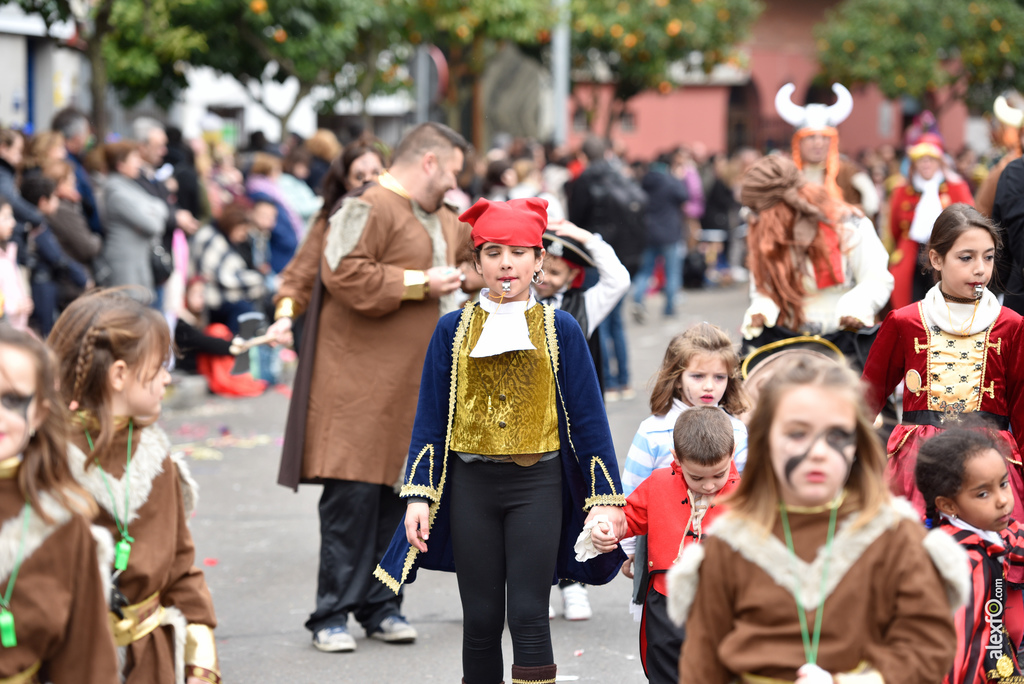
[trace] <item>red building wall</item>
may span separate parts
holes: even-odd
[[[747,115],[758,143],[763,146],[769,142],[787,146],[793,129],[780,120],[774,108],[774,97],[779,87],[791,81],[796,85],[795,102],[803,106],[808,89],[819,72],[812,27],[824,20],[825,10],[838,4],[840,0],[766,0],[764,11],[753,28],[750,40],[742,47],[749,57],[750,82],[755,94],[754,103]],[[632,116],[633,130],[625,131],[614,125],[611,138],[626,144],[630,159],[649,159],[658,153],[679,145],[702,141],[712,153],[730,151],[738,142],[729,139],[729,86],[686,86],[665,95],[651,91],[633,98],[626,107]],[[900,101],[887,101],[875,86],[852,88],[855,104],[853,114],[839,127],[841,151],[852,156],[887,143],[902,147],[903,115]],[[945,140],[947,151],[956,152],[964,145],[967,111],[962,103],[948,105],[939,118],[939,128]],[[578,144],[587,132],[573,130],[569,142]],[[606,101],[611,95],[611,87],[597,85]],[[578,93],[587,94],[596,86],[580,85],[575,88]],[[597,120],[591,130],[604,131],[604,121]]]

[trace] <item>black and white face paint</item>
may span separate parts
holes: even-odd
[[[843,481],[848,477],[856,454],[856,433],[839,428],[834,427],[810,436],[800,436],[788,437],[787,451],[794,454],[785,460],[784,471],[786,481],[792,486],[792,474],[806,459],[819,441],[824,439],[826,446],[846,463],[846,474]]]

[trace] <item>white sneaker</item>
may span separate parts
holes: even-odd
[[[589,620],[592,616],[592,610],[589,601],[587,590],[583,585],[574,583],[561,589],[563,601],[563,616],[566,620],[575,621]]]
[[[319,650],[326,652],[351,652],[356,650],[356,643],[354,639],[348,631],[346,626],[337,626],[320,629],[313,636],[313,645]]]
[[[393,615],[384,619],[380,624],[378,628],[369,635],[372,638],[389,643],[410,643],[414,642],[417,636],[416,630],[408,623],[404,617],[397,615]]]

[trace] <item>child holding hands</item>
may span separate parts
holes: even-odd
[[[721,497],[732,492],[741,480],[733,462],[733,427],[729,417],[716,407],[695,407],[679,415],[673,431],[673,461],[670,467],[657,469],[628,496],[625,511],[629,529],[625,536],[648,535],[648,561],[651,583],[645,598],[640,637],[642,663],[650,683],[675,684],[678,680],[678,660],[685,634],[684,629],[671,622],[667,612],[667,589],[665,574],[678,558],[686,545],[700,542],[704,528],[722,510],[717,504]],[[618,540],[610,531],[599,525],[591,531],[595,549],[604,552],[614,549]]]

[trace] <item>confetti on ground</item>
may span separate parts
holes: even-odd
[[[206,438],[209,432],[209,427],[196,423],[184,423],[173,432],[175,436],[193,440],[200,440]]]
[[[207,567],[213,567],[219,564],[218,559],[214,558],[204,558],[203,565]]]
[[[282,438],[278,435],[274,436],[267,434],[259,434],[247,437],[241,437],[231,434],[226,426],[222,426],[219,436],[213,437],[200,441],[173,445],[173,450],[182,452],[187,456],[195,460],[221,460],[223,456],[219,449],[249,449],[272,444],[279,444]]]
[[[188,408],[178,409],[168,409],[162,412],[163,419],[194,417],[211,417],[239,413],[249,404],[239,401],[234,402],[228,401],[221,402],[216,402],[205,403]]]
[[[273,390],[277,393],[282,395],[290,399],[292,396],[292,389],[288,385],[278,384],[273,386]]]
[[[583,655],[585,651],[583,650],[585,649],[579,649],[573,652],[575,657],[579,657]]]

